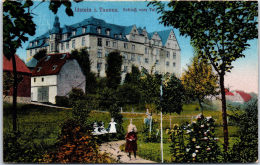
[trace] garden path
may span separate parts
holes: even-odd
[[[124,144],[125,142],[125,140],[119,140],[121,141],[116,141],[104,143],[100,146],[100,151],[103,152],[107,153],[108,155],[114,159],[119,161],[121,163],[158,163],[153,161],[143,159],[138,156],[137,155],[136,160],[134,157],[132,152],[131,159],[131,161],[128,156],[128,153],[125,152],[120,150],[120,146]]]

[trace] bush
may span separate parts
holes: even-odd
[[[71,107],[69,98],[65,96],[55,96],[56,104],[58,106],[67,107]]]
[[[60,136],[56,145],[57,151],[55,151],[49,154],[45,154],[43,162],[46,163],[110,163],[112,162],[110,158],[106,155],[101,155],[98,151],[98,145],[96,139],[92,134],[91,136],[91,131],[82,126],[81,125],[80,123],[74,120],[69,120],[64,123],[62,127]]]
[[[72,101],[82,100],[85,99],[85,94],[83,90],[78,88],[72,88],[71,92],[69,94],[69,99]]]
[[[73,118],[77,121],[82,125],[86,126],[87,124],[87,117],[88,117],[91,110],[90,109],[86,103],[85,101],[77,100],[79,101],[74,101],[72,105],[72,112]]]

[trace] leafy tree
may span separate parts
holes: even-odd
[[[195,56],[192,60],[191,66],[190,64],[187,69],[182,76],[182,80],[186,93],[192,98],[196,98],[198,101],[201,108],[202,110],[202,104],[206,96],[213,96],[219,93],[217,91],[218,86],[217,82],[218,78],[213,72],[211,65],[204,62],[197,57],[199,56]]]
[[[256,97],[248,102],[245,109],[245,110],[243,114],[237,114],[233,116],[230,116],[230,119],[235,123],[236,123],[239,128],[239,140],[236,141],[232,148],[231,153],[229,156],[230,162],[241,163],[252,163],[257,161],[258,159],[258,101]]]
[[[122,57],[119,52],[116,52],[116,51],[108,54],[107,61],[107,67],[106,71],[107,81],[107,86],[110,88],[116,89],[117,88],[121,81],[121,71],[122,61]]]
[[[175,75],[170,75],[172,76],[166,77],[166,79],[162,87],[163,87],[163,92],[162,99],[160,103],[160,107],[161,107],[163,112],[166,113],[171,113],[175,112],[179,114],[182,110],[182,108],[184,100],[184,95],[185,93],[184,88],[181,82]]]
[[[168,8],[166,9],[164,3],[155,1],[151,4],[157,7],[157,12],[163,15],[159,18],[163,24],[168,26],[170,25],[179,30],[181,35],[190,36],[191,40],[191,43],[197,51],[198,55],[202,58],[209,61],[219,76],[219,82],[221,94],[223,123],[224,139],[224,148],[227,152],[228,146],[228,132],[227,121],[226,104],[224,80],[225,72],[230,72],[233,67],[232,62],[239,58],[244,57],[244,50],[249,47],[248,41],[257,38],[257,29],[258,3],[250,1],[235,1],[215,2],[211,1],[195,2],[184,2],[172,1],[167,4]]]
[[[41,59],[47,55],[47,49],[43,49],[39,51],[34,55],[34,57],[36,60],[40,60]]]
[[[3,4],[3,26],[4,24],[3,31],[3,51],[4,55],[8,60],[12,59],[14,80],[13,83],[13,131],[17,131],[17,73],[15,55],[16,50],[22,45],[22,42],[26,42],[28,39],[28,35],[32,36],[35,34],[36,26],[33,21],[32,10],[30,10],[34,3],[35,2],[30,0],[22,1],[14,1],[6,0]],[[61,5],[66,5],[66,12],[69,16],[73,16],[73,12],[71,8],[71,1],[61,1],[51,0],[49,8],[56,14],[58,9]],[[45,1],[39,2],[41,3]]]
[[[124,83],[130,83],[134,85],[138,85],[138,84],[140,81],[141,72],[139,71],[138,67],[137,67],[133,65],[132,66],[132,71],[131,73],[127,73],[125,79]]]
[[[86,80],[85,93],[94,93],[96,89],[96,85],[97,81],[94,73],[92,72],[91,71],[91,62],[89,58],[89,55],[86,49],[85,50],[84,48],[79,51],[77,50],[73,50],[71,53],[71,57],[75,59],[76,59],[80,66],[84,75],[85,75]]]
[[[141,94],[140,90],[137,86],[130,84],[124,84],[120,86],[119,86],[117,90],[117,97],[120,101],[121,105],[132,104],[137,104],[139,103],[141,98]]]

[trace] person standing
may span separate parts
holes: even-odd
[[[137,144],[137,130],[136,126],[132,124],[132,118],[131,121],[128,127],[128,132],[125,137],[126,141],[125,152],[129,152],[129,153],[128,157],[130,158],[131,161],[131,152],[135,153],[134,154],[135,159],[136,158]]]

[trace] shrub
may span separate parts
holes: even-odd
[[[82,89],[76,88],[72,88],[71,92],[69,94],[69,99],[72,101],[82,100],[85,99],[85,95]]]
[[[88,117],[91,110],[90,109],[86,103],[85,101],[79,100],[78,101],[74,101],[72,105],[72,112],[73,118],[77,121],[82,125],[85,125],[86,127],[87,121],[87,117]]]
[[[142,134],[143,139],[141,139],[145,142],[160,142],[160,130],[158,129],[159,127],[159,125],[157,121],[153,120],[152,119],[152,123],[151,134],[150,131],[150,127],[149,125],[145,125],[144,123],[143,127],[143,131],[142,133],[143,135]]]
[[[56,104],[58,106],[67,107],[71,107],[69,98],[65,96],[55,96]]]
[[[106,155],[104,154],[100,154],[98,151],[98,145],[96,141],[96,139],[92,134],[91,136],[91,131],[80,125],[80,123],[74,120],[69,120],[64,123],[62,127],[60,136],[56,145],[58,150],[46,155],[45,154],[43,161],[45,163],[111,163],[111,159]]]

